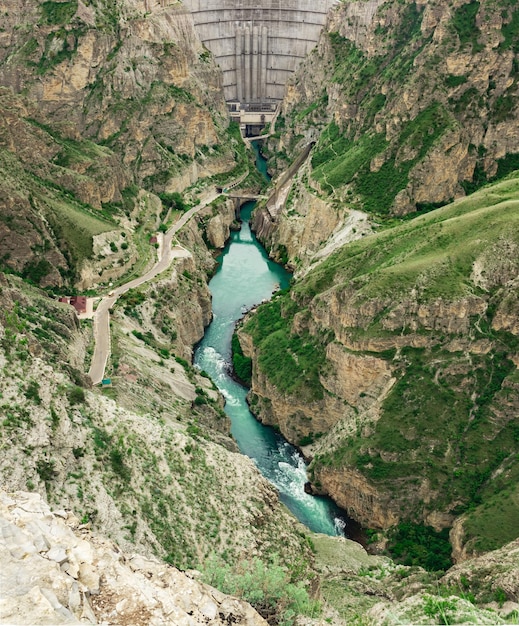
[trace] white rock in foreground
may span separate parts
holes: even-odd
[[[22,492],[8,493],[0,489],[0,623],[22,625],[93,624],[139,626],[181,626],[242,624],[248,626],[266,626],[265,622],[251,606],[192,579],[178,570],[161,562],[140,556],[123,554],[112,541],[92,535],[89,530],[80,527],[78,519],[69,513],[64,520],[62,510],[53,514],[39,494]]]

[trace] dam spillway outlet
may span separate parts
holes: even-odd
[[[248,137],[259,136],[267,124],[271,123],[275,116],[277,111],[277,103],[245,104],[238,102],[228,102],[229,115],[232,120],[238,122],[243,136]]]
[[[271,121],[278,103],[282,100],[287,79],[316,44],[330,9],[338,0],[184,0],[184,5],[192,13],[196,30],[201,40],[214,55],[223,72],[225,97],[235,118],[239,112],[241,124],[249,127],[252,132],[255,126],[261,126]]]

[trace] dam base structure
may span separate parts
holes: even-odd
[[[225,98],[228,103],[231,118],[239,120],[245,135],[255,135],[274,118],[278,103],[282,100],[286,81],[317,42],[329,10],[338,0],[184,0],[184,5],[192,13],[196,30],[201,40],[214,55],[223,72]]]

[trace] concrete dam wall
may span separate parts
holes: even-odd
[[[183,0],[186,7],[191,11],[199,37],[216,58],[223,71],[225,96],[227,101],[249,106],[256,110],[270,110],[282,99],[287,78],[293,73],[301,61],[316,44],[329,10],[338,0]]]

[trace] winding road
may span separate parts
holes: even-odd
[[[154,278],[169,267],[174,258],[190,256],[190,252],[180,246],[172,247],[172,240],[176,233],[198,212],[216,199],[221,194],[214,188],[200,204],[190,209],[160,238],[158,252],[159,259],[151,269],[141,276],[113,289],[108,296],[103,297],[99,303],[94,315],[94,324],[93,328],[94,340],[94,352],[88,374],[94,385],[100,384],[104,378],[104,374],[110,351],[111,342],[110,327],[110,311],[117,299],[126,292]]]

